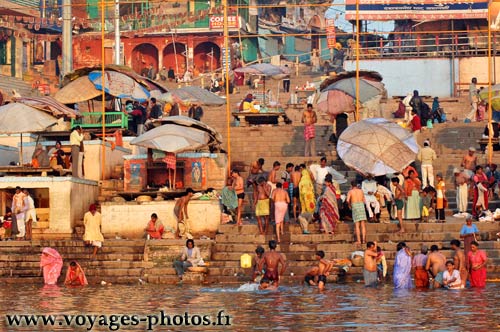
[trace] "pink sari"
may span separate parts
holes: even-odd
[[[75,262],[77,267],[73,270],[70,265],[68,267],[65,279],[65,284],[69,286],[84,286],[88,285],[88,283],[87,279],[83,270],[79,264]]]
[[[41,262],[40,260],[40,266],[43,270],[44,280],[45,284],[50,285],[55,285],[60,275],[61,270],[63,265],[63,260],[59,253],[54,249],[47,247],[42,250]]]
[[[471,251],[468,254],[468,259],[470,266],[470,273],[469,278],[471,287],[477,287],[481,288],[485,287],[486,283],[486,267],[484,266],[477,270],[473,270],[472,267],[485,263],[487,260],[486,253],[481,250],[477,250],[475,254]]]

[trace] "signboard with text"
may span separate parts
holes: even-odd
[[[224,25],[224,16],[222,15],[211,15],[209,19],[209,28],[212,29],[223,29]],[[230,29],[235,28],[239,28],[238,16],[228,16],[227,18],[228,24],[228,28]]]
[[[335,23],[334,19],[326,19],[327,47],[331,49],[332,49],[335,47],[336,43],[336,38]]]
[[[470,19],[487,18],[488,14],[488,0],[467,0],[463,1],[453,0],[422,0],[418,1],[414,0],[346,0],[346,7],[345,18],[348,20],[356,20],[356,4],[359,3],[359,20],[403,20],[407,19],[416,20],[432,20],[455,19]]]

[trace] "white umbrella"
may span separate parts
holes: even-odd
[[[43,111],[39,110],[27,105],[20,103],[10,103],[0,107],[0,134],[14,134],[18,133],[21,134],[21,151],[20,162],[22,165],[23,161],[22,155],[23,153],[22,138],[22,134],[46,130],[49,127],[57,124],[57,119]]]
[[[351,167],[364,174],[370,174],[374,176],[384,175],[390,173],[400,172],[407,166],[414,161],[419,148],[412,133],[409,132],[397,124],[381,118],[371,118],[351,124],[340,136],[337,146],[337,151],[339,156],[347,166]]]
[[[157,100],[170,102],[171,101],[186,103],[194,103],[209,106],[219,106],[225,104],[226,100],[215,94],[205,89],[199,87],[193,86],[188,86],[175,89],[171,90],[161,95]]]
[[[130,143],[131,144],[173,153],[178,153],[183,151],[200,149],[206,146],[210,140],[210,136],[208,132],[194,128],[180,126],[173,124],[166,124],[155,128],[138,137],[134,138]]]

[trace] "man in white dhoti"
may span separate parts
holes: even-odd
[[[375,195],[377,191],[377,184],[371,175],[368,175],[366,179],[362,183],[361,188],[364,194],[365,198],[365,205],[368,212],[370,221],[376,221],[376,215],[380,213],[380,204]]]

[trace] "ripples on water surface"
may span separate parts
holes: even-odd
[[[395,291],[388,285],[375,289],[366,289],[360,284],[345,285],[329,284],[324,292],[320,293],[314,288],[298,286],[292,287],[281,287],[279,292],[272,293],[260,292],[237,292],[236,288],[227,287],[221,288],[212,287],[147,285],[127,286],[118,285],[89,287],[81,289],[71,289],[63,287],[19,286],[6,285],[2,287],[2,297],[0,311],[3,317],[0,323],[0,331],[25,331],[42,330],[27,327],[14,329],[6,326],[5,314],[123,314],[150,315],[162,310],[170,314],[180,314],[187,310],[190,314],[206,314],[215,316],[220,309],[232,316],[231,327],[155,327],[155,331],[231,330],[236,331],[266,331],[271,330],[294,331],[330,330],[343,331],[349,330],[396,331],[434,330],[445,331],[485,331],[500,330],[500,312],[497,307],[500,300],[500,284],[489,284],[485,290],[470,289],[458,291],[437,290],[423,291]],[[120,327],[120,331],[147,330],[143,323],[133,328]],[[58,327],[60,331],[84,331],[84,329]],[[98,327],[91,331],[110,331],[104,327]],[[43,330],[56,330],[52,327]]]

